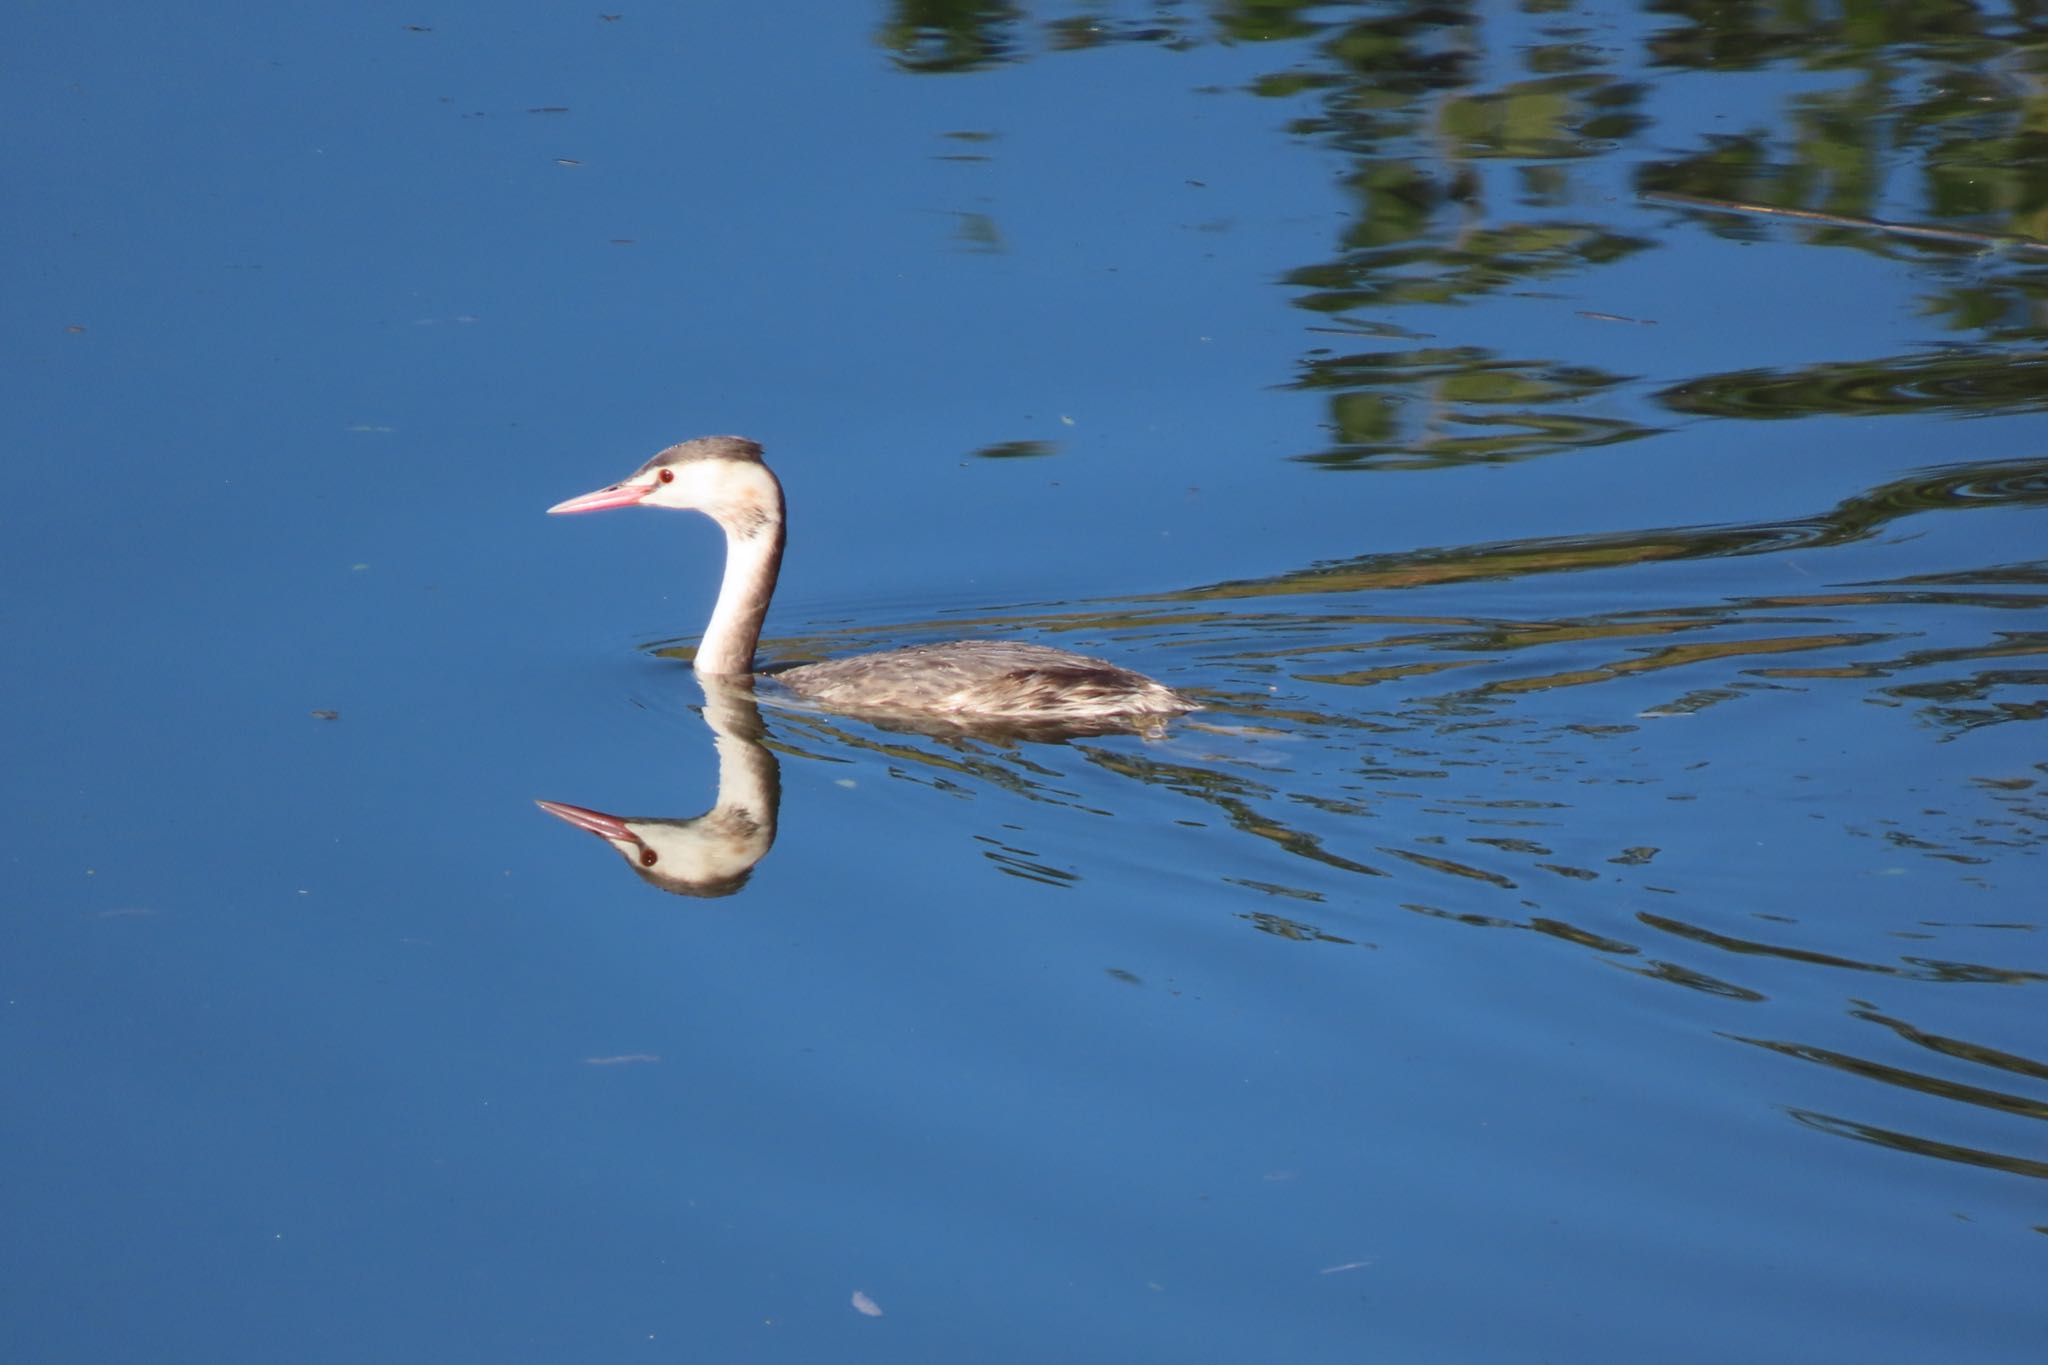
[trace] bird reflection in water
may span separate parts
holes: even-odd
[[[593,809],[544,800],[536,803],[551,815],[605,839],[644,881],[670,893],[708,898],[732,895],[745,885],[755,865],[766,855],[775,840],[780,796],[779,762],[763,741],[765,731],[750,680],[699,675],[706,699],[703,714],[715,738],[719,775],[716,804],[704,814],[688,819],[617,816]]]
[[[643,880],[670,893],[710,898],[731,895],[745,886],[754,866],[769,852],[778,831],[780,764],[767,744],[761,706],[767,703],[814,727],[831,713],[775,685],[771,677],[698,675],[705,696],[704,717],[713,733],[719,767],[717,801],[709,811],[693,818],[630,817],[545,799],[536,802],[545,812],[605,840]],[[918,716],[868,719],[877,730],[919,734],[939,741],[952,756],[943,764],[1009,786],[1017,779],[974,755],[1015,754],[1021,744],[1049,744],[1130,731],[1129,723],[1112,718],[1078,716],[1064,720]],[[828,727],[819,733],[853,744],[855,737]],[[756,699],[756,682],[764,683],[762,699]]]

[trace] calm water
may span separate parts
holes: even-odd
[[[565,10],[534,5],[253,12],[211,24],[150,6],[26,6],[9,45],[4,584],[8,885],[0,953],[0,1350],[10,1362],[2036,1360],[2048,1324],[2044,869],[2048,808],[2048,251],[2048,168],[2032,7],[1107,4]],[[702,691],[684,662],[720,570],[716,532],[683,514],[540,515],[686,434],[763,439],[793,500],[793,546],[764,651],[777,660],[965,634],[1015,634],[1115,656],[1206,703],[1164,737],[956,743]],[[534,807],[536,797],[659,821],[705,861],[684,895]]]

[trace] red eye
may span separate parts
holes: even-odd
[[[659,478],[662,483],[668,483],[673,482],[675,475],[673,470],[668,468],[662,468],[659,473]]]
[[[643,848],[640,855],[640,861],[643,867],[653,867],[658,862],[658,856],[651,848]]]

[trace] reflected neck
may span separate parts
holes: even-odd
[[[693,661],[698,673],[717,675],[751,674],[754,654],[779,574],[785,539],[780,492],[771,484],[772,495],[750,503],[733,514],[718,517],[727,539],[726,567],[714,611]]]
[[[707,703],[703,715],[713,733],[719,762],[719,776],[716,805],[708,815],[721,815],[750,848],[751,861],[765,855],[775,838],[780,797],[779,763],[764,741],[765,731],[753,692],[754,678],[699,675]]]

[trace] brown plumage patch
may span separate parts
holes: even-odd
[[[966,690],[969,696],[984,697],[1004,710],[1051,712],[1063,710],[1093,710],[1105,704],[1125,701],[1157,685],[1135,673],[1111,666],[1076,665],[1017,669],[988,684]]]
[[[1153,727],[1159,719],[1198,709],[1196,704],[1141,674],[1106,661],[1042,645],[1012,641],[980,640],[910,647],[789,669],[776,675],[787,687],[832,709],[867,715],[916,715],[966,725],[987,721],[1048,723],[1057,728],[1082,727],[1097,730]]]
[[[736,535],[745,539],[755,539],[777,523],[777,518],[770,510],[759,504],[750,502],[733,506],[718,519]]]

